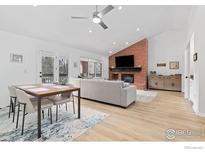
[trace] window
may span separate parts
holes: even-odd
[[[88,61],[81,61],[80,64],[80,76],[84,77],[88,77]]]
[[[96,61],[95,66],[96,77],[102,77],[102,63],[97,63]]]
[[[88,65],[88,71],[89,77],[93,78],[94,76],[95,78],[95,63],[94,62],[90,62],[89,60]]]
[[[85,78],[88,77],[86,78],[102,77],[102,63],[98,62],[96,61],[98,60],[88,59],[82,58],[80,62],[80,76]]]

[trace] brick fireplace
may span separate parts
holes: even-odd
[[[114,54],[109,57],[109,67],[110,69],[109,74],[109,78],[112,80],[126,80],[131,80],[131,78],[133,79],[132,83],[139,89],[146,89],[147,87],[147,80],[148,62],[148,40],[146,39],[144,39],[140,41],[118,52]],[[116,65],[115,64],[115,57],[120,56],[125,56],[128,55],[134,55],[134,65],[135,65],[133,69],[119,70],[121,69],[115,69]]]

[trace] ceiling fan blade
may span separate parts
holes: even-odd
[[[105,26],[105,24],[102,20],[99,24],[100,25],[105,29],[107,29],[108,28],[106,24]]]
[[[101,12],[98,13],[98,16],[102,18],[105,14],[109,13],[114,7],[112,5],[108,5],[108,6],[104,8]]]
[[[89,19],[91,17],[81,17],[71,16],[72,19]]]

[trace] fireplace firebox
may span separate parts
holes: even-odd
[[[121,80],[125,82],[132,83],[134,83],[134,74],[121,74]]]

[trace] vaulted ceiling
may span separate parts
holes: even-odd
[[[120,11],[117,6],[110,12],[103,17],[103,21],[108,25],[108,29],[104,30],[98,25],[93,23],[92,20],[72,20],[70,16],[91,16],[95,9],[95,6],[86,6],[36,6],[38,7],[30,6],[0,6],[0,30],[7,31],[43,40],[52,41],[72,47],[87,51],[100,53],[105,55],[109,54],[109,51],[118,51],[144,38],[148,38],[163,32],[170,30],[184,30],[188,23],[188,19],[191,6],[123,6]],[[99,10],[101,10],[106,6],[98,6]],[[140,27],[140,31],[136,30]],[[89,30],[93,30],[90,34]]]

